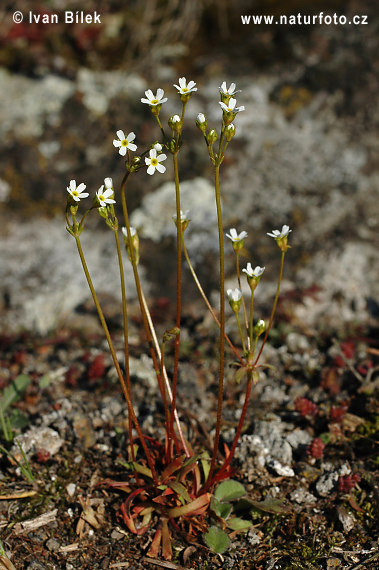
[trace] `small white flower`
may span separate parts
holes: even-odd
[[[153,147],[157,152],[161,152],[162,150],[162,145],[159,143],[155,143],[153,146]]]
[[[273,230],[272,233],[267,233],[267,235],[274,238],[275,239],[280,239],[285,237],[293,230],[290,230],[288,225],[283,225],[281,231],[277,230]]]
[[[137,145],[133,144],[135,138],[135,134],[132,132],[125,137],[124,131],[118,129],[117,134],[120,140],[114,139],[112,144],[117,148],[119,148],[119,153],[122,157],[126,155],[127,150],[134,151],[137,149]]]
[[[132,237],[136,235],[137,233],[137,231],[135,227],[130,226],[130,236]],[[122,232],[125,237],[128,238],[127,228],[126,227],[122,227]]]
[[[111,204],[115,203],[115,201],[112,197],[114,193],[112,188],[106,188],[104,191],[104,185],[102,185],[96,193],[96,196],[98,200],[101,207],[103,207],[107,205],[107,204]]]
[[[164,173],[166,169],[166,167],[160,163],[165,160],[167,158],[165,154],[161,154],[157,157],[157,152],[155,148],[154,148],[149,151],[149,158],[145,158],[145,162],[148,166],[147,173],[150,175],[154,174],[155,170],[159,170],[157,172]]]
[[[153,92],[150,90],[145,91],[146,99],[145,98],[141,98],[141,102],[147,104],[151,106],[155,106],[160,105],[167,101],[168,100],[167,98],[163,98],[164,94],[164,90],[160,88],[159,87],[155,96],[154,96]]]
[[[248,234],[247,233],[246,231],[243,231],[239,234],[238,234],[236,229],[232,228],[231,230],[230,228],[230,234],[225,233],[227,234],[226,235],[233,243],[238,242],[246,238]]]
[[[179,123],[181,120],[179,116],[180,115],[175,114],[177,115],[172,116],[170,120],[171,120],[172,123]]]
[[[235,89],[236,87],[235,83],[231,83],[231,84],[228,90],[226,83],[226,82],[225,80],[219,88],[221,94],[228,96],[232,96],[236,94],[237,93],[241,92],[241,90],[237,90]]]
[[[204,114],[203,113],[199,113],[197,116],[197,121],[199,124],[206,123],[206,118]]]
[[[240,301],[242,297],[242,291],[238,288],[234,289],[229,289],[227,290],[227,294],[229,301],[236,302]]]
[[[219,101],[219,103],[225,113],[232,113],[236,114],[237,113],[245,110],[245,106],[236,107],[236,99],[232,98],[231,97],[228,104],[223,103],[225,102]]]
[[[76,202],[79,202],[81,198],[85,198],[89,196],[89,194],[85,192],[82,192],[85,190],[86,186],[84,183],[80,183],[78,187],[75,180],[71,180],[68,187],[67,186],[67,190],[72,197]]]
[[[189,93],[197,91],[196,83],[194,81],[190,81],[189,80],[188,85],[185,77],[181,77],[180,79],[179,77],[179,86],[175,84],[174,85],[177,89],[180,94],[185,95]]]
[[[261,277],[265,269],[265,267],[256,266],[253,270],[251,263],[249,261],[246,268],[245,268],[241,270],[246,273],[248,277],[257,277],[255,278]]]

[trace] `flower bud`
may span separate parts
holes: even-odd
[[[191,221],[189,217],[188,219],[189,210],[186,210],[186,212],[183,212],[181,209],[180,212],[180,218],[181,228],[182,232],[184,232],[188,226],[189,222]],[[176,213],[173,217],[174,222],[177,227],[177,217]]]
[[[266,324],[264,320],[260,319],[256,324],[254,327],[254,334],[258,337],[264,333],[266,329]]]
[[[213,129],[208,133],[207,137],[207,141],[209,145],[213,145],[217,140],[218,139],[218,135],[215,129]]]
[[[171,116],[168,122],[169,125],[173,132],[180,134],[182,130],[182,121],[178,114]]]
[[[232,123],[225,128],[225,137],[228,142],[230,142],[235,135],[236,129],[235,130],[235,125]]]
[[[130,238],[129,240],[127,229],[126,227],[122,227],[122,232],[124,236],[124,240],[127,251],[128,256],[130,261],[132,262],[131,247],[133,248],[134,256],[137,266],[139,262],[139,239],[137,231],[134,227],[130,227]]]
[[[236,288],[237,289],[228,289],[227,292],[229,303],[234,313],[237,314],[240,308],[242,296],[242,292],[240,289]]]
[[[204,135],[205,137],[206,133],[207,125],[207,121],[206,117],[203,113],[199,113],[197,117],[196,124],[196,125],[199,129]]]

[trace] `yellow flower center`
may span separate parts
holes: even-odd
[[[150,163],[151,165],[156,167],[158,164],[158,160],[156,158],[152,158]]]
[[[156,99],[152,99],[151,102],[152,105],[155,105],[159,103],[160,102]]]
[[[78,197],[79,195],[79,194],[77,190],[73,190],[72,193],[72,194],[74,197]]]
[[[182,88],[182,91],[183,93],[188,92],[188,88],[184,87],[186,88]]]
[[[125,139],[123,141],[122,139],[121,145],[124,147],[128,147],[129,142]]]
[[[100,202],[105,201],[105,199],[104,195],[99,195],[98,198]]]

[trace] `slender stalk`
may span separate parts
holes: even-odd
[[[119,268],[120,276],[122,300],[123,323],[124,341],[125,372],[127,390],[131,396],[130,372],[129,365],[129,355],[128,332],[127,307],[125,281],[123,264],[120,243],[118,235],[118,230],[114,228],[114,233],[116,245]],[[128,414],[128,426],[129,438],[131,453],[131,458],[134,463],[135,457],[132,429],[132,420],[130,414]]]
[[[253,343],[254,332],[253,325],[254,303],[254,290],[251,291],[250,310],[250,323],[249,327],[250,339],[250,344],[249,348],[251,352],[252,351]]]
[[[137,418],[134,411],[130,396],[118,361],[111,337],[95,290],[90,275],[85,259],[79,236],[75,236],[76,244],[86,278],[96,307],[101,324],[104,330],[115,368],[127,403],[129,413],[131,417],[144,450],[149,467],[152,473],[154,484],[158,485],[158,479],[152,458],[148,449]]]
[[[281,262],[276,293],[273,306],[270,317],[269,321],[263,341],[256,359],[255,358],[254,367],[258,362],[269,334],[273,321],[274,317],[279,296],[280,289],[283,273],[284,263],[285,251],[282,251]]]
[[[183,236],[183,251],[189,268],[193,278],[202,298],[216,323],[220,328],[220,322],[215,313],[202,287],[192,264],[189,257]],[[241,364],[244,365],[244,362],[240,355],[238,351],[226,333],[225,334],[225,339]]]
[[[236,313],[236,316],[237,324],[240,336],[243,349],[243,351],[246,355],[246,350],[244,338],[243,332],[241,326],[240,319],[238,313]]]
[[[222,417],[223,394],[224,378],[225,352],[225,297],[224,252],[224,246],[221,201],[219,183],[219,175],[220,165],[215,165],[215,194],[218,224],[219,246],[219,255],[220,261],[219,268],[220,274],[219,278],[220,288],[220,324],[219,347],[219,373],[218,396],[217,412],[214,444],[209,473],[204,488],[205,493],[207,491],[211,483],[216,464],[217,459]]]
[[[244,403],[239,421],[236,432],[230,452],[227,458],[224,462],[221,468],[217,474],[217,476],[223,473],[227,468],[231,462],[233,458],[241,433],[245,419],[248,407],[249,400],[251,392],[253,376],[252,371],[249,371]]]
[[[181,292],[182,258],[182,237],[181,214],[180,188],[179,183],[178,156],[178,151],[173,154],[174,173],[175,181],[176,215],[177,239],[177,264],[176,287],[176,326],[179,330],[179,333],[175,338],[174,365],[172,387],[172,393],[171,412],[169,432],[168,434],[169,452],[171,452],[171,445],[173,434],[174,415],[176,410],[176,405],[177,387],[180,340],[181,310]]]
[[[160,360],[160,353],[159,344],[156,338],[154,327],[147,305],[141,285],[139,275],[133,248],[131,248],[131,260],[138,298],[145,331],[150,348],[150,352],[153,362],[154,369],[156,373],[159,387],[163,402],[165,402],[164,387],[160,373],[160,367],[158,363]],[[126,173],[121,185],[121,200],[125,224],[129,237],[130,235],[130,225],[125,195],[126,187],[126,183],[129,173]],[[184,440],[178,416],[175,409],[174,413],[182,445],[185,452],[188,457],[190,456]],[[172,396],[166,372],[164,379],[170,396]]]
[[[241,280],[239,261],[239,251],[235,252],[236,256],[236,271],[239,289],[242,291]],[[248,321],[246,307],[244,297],[242,296],[241,300],[243,309],[244,319],[246,331],[248,331]],[[250,348],[249,334],[247,337],[248,349]],[[244,352],[246,352],[245,350],[245,346],[243,346]],[[242,343],[244,344],[244,342],[242,339]]]
[[[163,362],[162,370],[167,392],[171,402],[172,400],[172,394],[170,385],[169,380],[167,375],[167,371],[164,365],[163,358],[160,351],[159,345],[154,328],[149,310],[142,290],[142,296],[147,318],[149,325],[153,343],[159,359]],[[177,411],[175,409],[174,414],[176,423],[179,435],[183,449],[187,457],[191,457],[191,454],[188,450],[183,434]],[[175,432],[173,433],[174,437],[175,437]]]

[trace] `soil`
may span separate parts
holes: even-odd
[[[91,334],[62,329],[45,338],[26,333],[0,338],[2,391],[21,374],[28,375],[30,383],[6,412],[13,413],[14,432],[26,434],[34,427],[34,444],[28,453],[28,462],[34,481],[28,481],[15,463],[16,448],[2,436],[2,444],[13,455],[2,454],[0,477],[0,516],[1,538],[5,551],[16,569],[185,568],[197,569],[224,568],[255,569],[320,568],[373,569],[378,567],[378,484],[379,469],[378,440],[379,360],[378,327],[373,323],[364,329],[358,327],[332,337],[324,332],[310,335],[288,323],[274,330],[264,360],[277,366],[275,375],[263,374],[251,401],[237,458],[233,462],[234,478],[244,484],[248,498],[262,505],[249,512],[252,529],[232,537],[231,548],[221,555],[210,552],[200,534],[189,539],[173,534],[173,561],[146,557],[154,534],[155,520],[144,536],[133,535],[127,529],[119,512],[126,493],[112,489],[101,483],[107,480],[125,481],[129,478],[125,467],[127,422],[126,408],[101,333],[94,327]],[[195,304],[184,317],[183,361],[179,390],[179,410],[186,434],[196,448],[208,449],[213,435],[217,394],[217,334]],[[259,449],[247,444],[267,421],[293,437],[303,433],[308,444],[294,445],[288,474],[279,475],[280,469],[274,464],[259,460]],[[145,433],[160,438],[164,419],[157,392],[145,370],[136,368],[133,378],[133,394],[137,413]],[[224,418],[221,440],[230,446],[244,389],[244,382],[238,385],[233,380],[232,369],[228,368],[228,380],[224,393]],[[135,362],[143,363],[144,344],[135,312],[130,349]],[[57,448],[46,449],[36,442],[36,432],[45,429],[53,430],[60,442]],[[117,350],[122,350],[122,332],[114,324],[112,333]],[[154,314],[160,327],[166,328],[165,316],[169,311]],[[285,299],[280,299],[281,323],[285,312]]]

